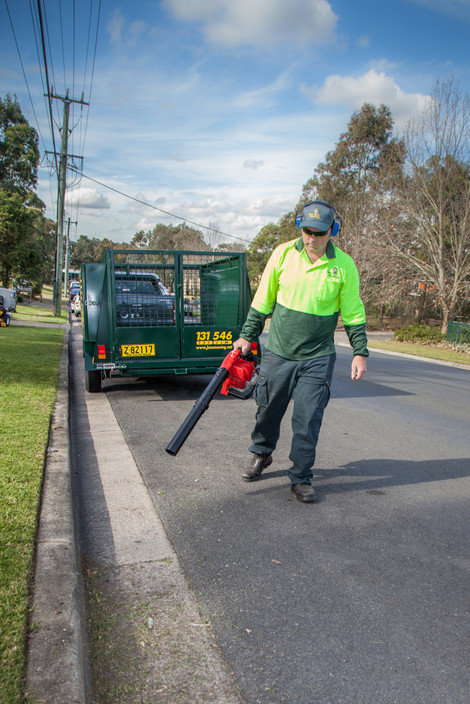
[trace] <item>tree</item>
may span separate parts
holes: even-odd
[[[26,279],[40,288],[43,282],[50,279],[53,260],[54,244],[51,240],[52,223],[43,216],[44,204],[34,192],[37,180],[37,172],[39,160],[38,138],[36,132],[27,122],[16,99],[8,95],[4,101],[0,100],[0,249],[1,253],[0,278],[4,286],[9,286],[13,278]]]
[[[206,251],[209,249],[201,232],[191,227],[185,223],[176,226],[172,225],[157,224],[152,231],[145,233],[141,231],[135,234],[131,241],[131,247],[147,248],[158,250],[175,250]]]
[[[389,244],[381,225],[384,209],[387,214],[393,203],[395,189],[402,180],[405,152],[405,143],[392,137],[393,119],[390,109],[383,104],[378,108],[366,102],[359,112],[353,113],[346,132],[341,134],[335,149],[327,153],[325,160],[316,167],[313,177],[309,179],[303,187],[299,206],[312,199],[320,199],[332,203],[344,221],[342,231],[338,238],[338,245],[353,257],[360,275],[362,296],[368,310],[373,310],[382,315],[390,299],[398,299],[403,296],[404,282],[401,292],[399,284],[401,279],[390,275],[390,264],[384,251],[384,243]]]
[[[132,248],[142,248],[148,246],[148,237],[149,233],[145,233],[142,229],[134,235],[131,241],[130,246]]]
[[[247,265],[250,282],[254,291],[258,286],[264,269],[273,250],[279,243],[279,228],[274,224],[269,222],[258,234],[252,241],[249,246],[249,251]]]
[[[0,188],[0,279],[4,287],[9,287],[13,276],[19,276],[29,279],[28,273],[39,254],[31,244],[33,225],[35,215],[34,210],[27,208],[24,204],[22,196],[18,193],[8,193]]]
[[[38,137],[35,129],[29,125],[22,112],[15,96],[13,100],[9,94],[3,102],[0,98],[0,187],[8,192],[17,192],[24,195],[35,188],[37,181],[37,173],[39,160]]]
[[[102,252],[97,252],[101,242],[98,238],[89,238],[85,235],[81,235],[76,242],[72,243],[71,251],[70,264],[72,268],[76,269],[80,268],[82,262],[100,262],[102,257]]]
[[[206,242],[211,250],[215,250],[222,242],[223,237],[220,232],[220,225],[216,222],[209,222],[209,229],[206,233],[204,238]]]
[[[437,81],[426,109],[410,121],[406,134],[408,177],[401,188],[399,204],[401,216],[394,219],[388,234],[390,247],[399,260],[414,268],[416,278],[433,291],[442,317],[442,331],[446,332],[449,320],[460,312],[468,300],[470,292],[470,95],[461,93],[458,84],[451,80],[444,82]]]
[[[269,258],[275,247],[282,243],[299,237],[299,232],[295,224],[294,214],[291,212],[283,216],[276,224],[270,223],[264,227],[252,241],[249,246],[248,261],[247,265],[250,281],[255,290],[259,284],[260,279]]]
[[[230,252],[245,252],[247,248],[246,249],[246,245],[241,242],[221,242],[217,247],[215,251]]]
[[[299,206],[312,199],[321,199],[331,203],[342,216],[347,228],[347,236],[343,240],[343,247],[347,250],[355,250],[374,220],[376,198],[383,199],[390,190],[400,173],[404,158],[404,143],[392,138],[393,119],[390,109],[384,105],[377,108],[367,103],[362,106],[360,111],[353,114],[349,122],[347,131],[341,135],[335,149],[327,153],[325,161],[317,166],[314,176],[307,181],[302,190]]]
[[[29,253],[29,259],[31,264],[29,267],[24,263],[20,272],[18,272],[19,278],[24,278],[33,284],[33,293],[40,293],[42,286],[45,282],[49,283],[53,281],[55,266],[56,224],[51,220],[43,216],[42,209],[36,208],[33,212],[33,225],[31,233],[32,238]]]

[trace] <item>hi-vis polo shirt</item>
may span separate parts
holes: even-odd
[[[273,353],[290,360],[302,360],[330,354],[335,351],[334,334],[340,312],[354,354],[368,357],[366,330],[366,321],[364,307],[359,295],[359,276],[353,260],[329,241],[324,255],[313,264],[304,249],[303,237],[280,245],[273,252],[266,267],[240,336],[248,340],[253,340],[262,332],[266,318],[272,311],[272,319],[265,347]]]

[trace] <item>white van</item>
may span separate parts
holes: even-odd
[[[4,306],[7,311],[11,311],[16,312],[17,304],[17,294],[16,290],[12,289],[2,288],[0,286],[0,295],[3,296],[4,302]]]

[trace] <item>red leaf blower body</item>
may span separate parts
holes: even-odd
[[[252,353],[242,357],[240,349],[233,349],[225,358],[212,379],[166,448],[166,452],[175,456],[203,414],[207,409],[212,399],[219,390],[226,395],[230,393],[240,398],[248,398],[254,390],[254,384],[249,385],[253,379],[257,368],[256,359]]]

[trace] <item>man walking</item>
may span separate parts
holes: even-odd
[[[279,438],[281,422],[290,400],[294,401],[292,420],[291,467],[288,471],[292,490],[299,501],[312,503],[317,499],[311,483],[317,443],[324,412],[330,397],[330,387],[336,356],[334,342],[334,334],[340,312],[353,352],[351,379],[361,379],[366,372],[367,343],[365,310],[359,295],[359,276],[352,258],[334,245],[332,239],[340,231],[341,223],[334,207],[323,201],[311,201],[305,205],[297,218],[297,224],[302,233],[300,238],[277,246],[269,259],[239,338],[233,345],[244,354],[249,352],[251,344],[262,332],[266,318],[273,313],[260,369],[256,393],[257,409],[255,426],[251,436],[251,462],[242,475],[243,481],[258,481],[263,470],[272,463],[272,454]]]

